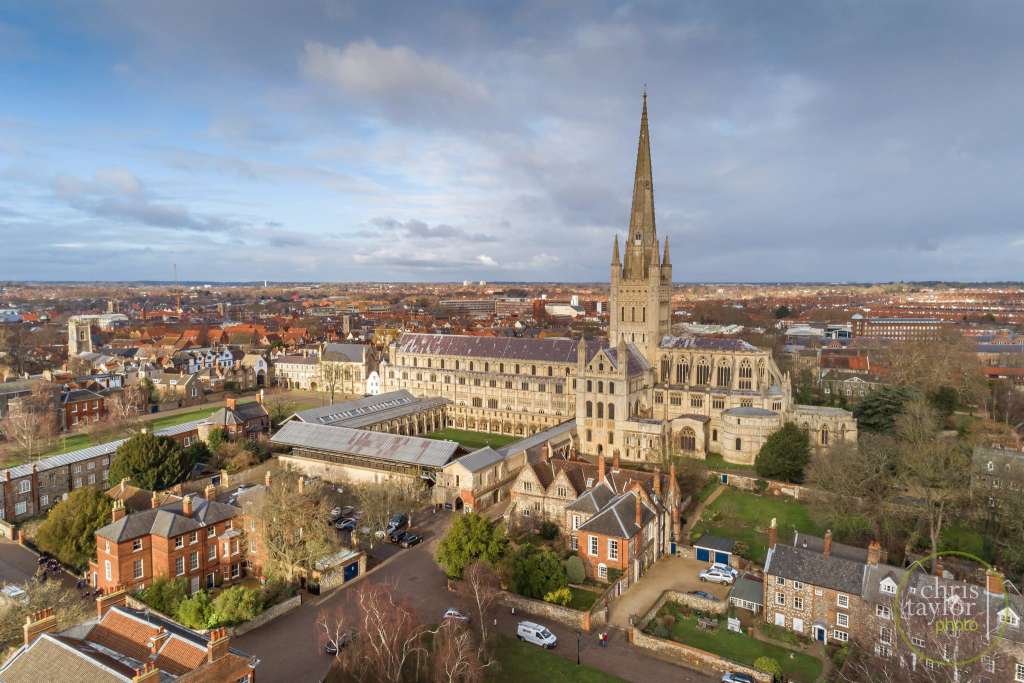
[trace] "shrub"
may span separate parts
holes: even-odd
[[[660,623],[656,623],[652,629],[652,634],[659,638],[666,639],[670,639],[671,633],[669,629],[664,625]]]
[[[66,500],[60,502],[51,509],[46,518],[39,527],[36,537],[36,542],[40,549],[52,554],[63,563],[78,568],[84,568],[95,553],[96,531],[111,522],[112,501],[103,492],[91,487],[84,487],[72,491]]]
[[[212,602],[209,595],[206,591],[200,591],[180,602],[176,611],[176,617],[178,621],[189,628],[202,629],[211,626],[211,619],[213,612]]]
[[[583,562],[579,556],[573,555],[564,562],[565,566],[568,582],[572,584],[578,584],[583,582],[586,578],[585,568]]]
[[[177,613],[180,603],[187,599],[188,585],[186,578],[169,579],[165,577],[158,577],[147,587],[138,592],[138,598],[155,610],[172,617]]]
[[[265,584],[262,589],[262,602],[265,607],[268,607],[284,601],[294,596],[297,591],[296,585],[279,579],[272,579]]]
[[[573,598],[570,590],[567,586],[545,594],[543,600],[546,602],[563,606],[568,606]]]
[[[157,491],[166,489],[184,480],[190,473],[194,464],[184,450],[173,439],[148,433],[140,433],[130,438],[118,448],[109,468],[108,480],[114,482],[126,478],[142,488]]]
[[[539,548],[529,545],[519,546],[508,559],[504,567],[509,586],[513,592],[527,597],[539,599],[547,594],[567,585],[566,572],[565,568],[554,552],[546,548]]]
[[[503,528],[490,522],[487,518],[475,513],[468,513],[457,517],[438,547],[437,560],[449,578],[461,578],[463,569],[474,562],[481,559],[493,565],[504,556],[507,541]]]
[[[261,591],[241,586],[234,586],[221,592],[212,602],[212,612],[208,619],[210,626],[222,626],[239,624],[252,619],[262,611],[263,606]]]
[[[540,524],[538,532],[542,539],[550,541],[558,537],[559,533],[559,529],[558,525],[550,521],[545,521]]]
[[[757,479],[755,482],[755,489],[759,494],[763,494],[767,490],[768,486],[768,482],[762,479]]]
[[[676,621],[675,615],[668,614],[663,617],[663,622],[667,629],[671,630],[674,625]]]
[[[783,672],[782,668],[778,661],[769,657],[763,656],[755,659],[753,666],[755,670],[770,674],[774,677],[778,676],[782,676]]]

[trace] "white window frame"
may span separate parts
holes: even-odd
[[[891,619],[891,610],[889,606],[880,604],[876,604],[876,616],[885,619]]]
[[[19,493],[24,494],[30,493],[32,489],[31,483],[31,479],[24,479],[19,482]]]
[[[105,580],[109,582],[112,581],[112,564],[110,560],[104,560],[104,576]]]
[[[1018,662],[1015,663],[1015,676],[1014,680],[1017,682],[1021,682],[1024,681],[1024,663]]]
[[[845,632],[838,629],[834,629],[832,635],[833,639],[843,643],[848,642],[849,638],[849,633]]]
[[[176,576],[181,576],[185,574],[185,562],[183,556],[178,556],[180,557],[175,558],[175,568]]]
[[[588,538],[588,555],[597,557],[599,553],[599,540],[597,536],[591,535]]]
[[[614,539],[608,539],[607,546],[607,553],[608,559],[613,560],[619,560],[619,544],[618,540]]]
[[[134,561],[133,566],[133,579],[139,579],[143,578],[144,574],[144,562],[141,558]]]
[[[846,613],[838,612],[836,614],[836,625],[840,627],[847,628],[849,627],[849,617]]]
[[[26,514],[28,510],[27,502],[23,501],[15,503],[15,515],[21,515]]]
[[[208,561],[215,561],[217,558],[217,544],[210,544],[208,547]]]
[[[839,593],[837,596],[837,605],[839,608],[848,609],[849,607],[849,596],[845,594]]]
[[[786,606],[786,595],[782,592],[776,592],[775,601],[776,606]]]
[[[598,574],[599,578],[603,579],[607,579],[608,575],[608,567],[603,563],[598,563]]]
[[[184,542],[184,536],[182,535],[175,538],[175,546],[174,544],[175,549],[179,549],[184,547],[185,543]]]

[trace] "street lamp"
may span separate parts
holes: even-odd
[[[581,632],[578,628],[576,632],[577,638],[577,665],[581,665],[580,654],[580,644]]]

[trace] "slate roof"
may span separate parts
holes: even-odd
[[[758,351],[757,347],[739,339],[699,336],[675,336],[665,335],[659,343],[659,347],[667,349],[686,349],[716,351]]]
[[[727,409],[722,413],[725,414],[743,417],[773,417],[778,416],[778,412],[766,409],[754,407],[746,407],[741,406]]]
[[[737,578],[737,579],[730,592],[729,597],[731,599],[743,600],[758,605],[763,605],[763,582],[755,577],[745,574]]]
[[[510,454],[524,451],[528,451],[536,446],[541,445],[562,435],[575,433],[576,427],[575,418],[549,428],[520,440],[508,444],[497,449],[496,450],[506,456]]]
[[[867,563],[867,549],[853,546],[832,541],[830,553],[835,556],[856,562]],[[793,545],[813,552],[822,553],[824,548],[824,538],[813,536],[796,532],[794,538]]]
[[[635,518],[636,501],[638,494],[634,491],[629,491],[615,497],[599,512],[593,516],[580,526],[578,530],[627,539],[631,538],[642,529],[636,525]],[[641,516],[642,526],[646,524],[657,515],[646,503],[641,503]]]
[[[363,344],[341,343],[326,343],[321,357],[323,360],[339,362],[355,362],[360,363],[365,362],[368,346]]]
[[[101,399],[104,397],[97,393],[87,389],[75,389],[65,392],[62,396],[62,403],[66,404],[75,402]]]
[[[29,647],[20,649],[0,670],[0,678],[6,683],[40,683],[44,681],[74,681],[82,683],[99,683],[130,682],[135,673],[133,668],[102,652],[87,643],[47,633],[37,638]]]
[[[153,508],[130,514],[97,530],[97,535],[118,543],[149,535],[170,538],[232,518],[240,514],[240,510],[232,505],[208,500],[199,496],[192,496],[193,511],[191,517],[182,514],[183,500],[175,501]]]
[[[637,347],[631,343],[626,344],[627,358],[627,371],[630,375],[642,373],[650,369],[650,364]],[[620,361],[618,357],[618,349],[615,347],[610,347],[602,350],[616,369],[620,367]]]
[[[849,594],[860,595],[865,566],[864,562],[856,562],[832,555],[826,557],[820,553],[799,547],[777,544],[769,550],[764,571],[765,575],[781,576],[791,580],[797,580],[807,584],[828,588]]]
[[[582,512],[592,515],[596,513],[607,505],[615,495],[611,488],[606,483],[602,483],[587,490],[565,508],[568,510]]]
[[[460,356],[465,357],[489,358],[558,363],[576,363],[578,356],[578,340],[566,338],[482,337],[475,336],[414,333],[403,333],[397,343],[397,350],[403,353]],[[586,340],[587,362],[602,347],[605,340]]]
[[[293,421],[287,423],[271,438],[271,442],[280,445],[312,449],[331,453],[356,455],[385,461],[439,468],[446,464],[453,458],[459,447],[457,443],[451,441],[437,440],[308,423]]]
[[[457,462],[471,472],[477,472],[503,460],[504,456],[488,446],[485,446],[457,460]]]
[[[234,409],[230,409],[225,406],[219,409],[208,417],[206,421],[213,425],[240,424],[253,420],[268,416],[268,413],[264,406],[257,401],[243,403],[238,403]]]
[[[708,534],[705,534],[692,543],[694,547],[705,548],[721,552],[732,553],[735,545],[734,540]]]
[[[393,419],[415,414],[449,404],[450,400],[438,397],[418,398],[404,389],[381,394],[308,409],[295,413],[290,419],[308,423],[355,428],[359,428]]]
[[[319,360],[311,357],[298,355],[279,356],[274,362],[276,364],[294,364],[315,365],[319,365]]]

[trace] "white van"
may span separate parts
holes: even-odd
[[[517,627],[517,638],[548,649],[552,649],[556,646],[557,640],[556,636],[543,626],[529,621],[521,621]]]

